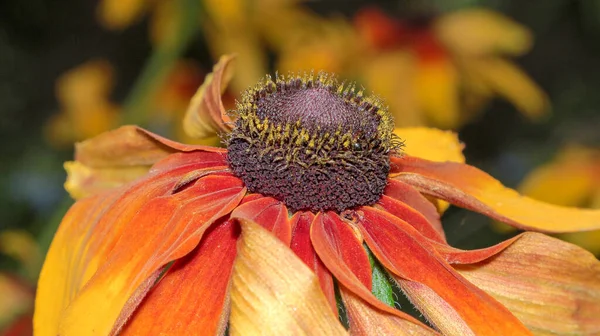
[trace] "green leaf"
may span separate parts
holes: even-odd
[[[367,251],[372,270],[372,293],[381,301],[387,304],[392,307],[394,307],[394,299],[392,283],[389,280],[388,274],[383,267],[375,258],[372,253],[369,249],[365,247]]]

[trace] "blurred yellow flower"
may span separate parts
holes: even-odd
[[[576,146],[567,146],[558,154],[553,161],[539,167],[530,173],[523,181],[519,189],[523,194],[539,200],[558,205],[600,208],[600,150]],[[560,234],[559,237],[587,249],[596,255],[600,255],[600,231],[591,231],[593,232]]]
[[[51,117],[46,126],[45,133],[49,142],[57,147],[70,146],[73,142],[92,137],[116,126],[118,121],[119,109],[110,99],[109,95],[113,87],[113,70],[110,64],[104,60],[91,60],[75,68],[60,76],[56,83],[56,94],[61,112]]]

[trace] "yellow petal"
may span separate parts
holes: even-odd
[[[445,129],[452,129],[457,127],[460,121],[459,88],[459,78],[457,70],[451,59],[443,56],[432,59],[419,59],[418,66],[415,78],[415,84],[419,108],[433,125]]]
[[[490,294],[505,306],[530,329],[537,335],[595,335],[600,333],[600,262],[590,253],[571,244],[537,233],[525,233],[521,238],[491,259],[472,265],[454,265],[456,269],[470,281]]]
[[[520,69],[513,64],[505,60],[498,58],[486,58],[488,59],[472,60],[468,66],[472,67],[494,92],[510,101],[519,110],[527,116],[531,118],[539,118],[548,112],[549,108],[549,99],[539,86]]]
[[[103,27],[112,30],[121,30],[127,27],[142,16],[147,8],[150,1],[146,0],[101,0],[97,9],[97,14],[98,20]]]
[[[393,132],[404,141],[405,145],[403,152],[409,155],[424,158],[428,160],[441,162],[448,161],[463,163],[465,162],[465,158],[462,152],[464,148],[464,144],[460,142],[456,133],[451,131],[445,131],[434,128],[416,127],[412,128],[396,128]],[[431,202],[437,207],[439,213],[444,213],[449,206],[449,203],[432,197],[428,197]]]
[[[464,144],[460,142],[456,133],[451,131],[445,131],[434,128],[418,127],[409,127],[405,128],[395,128],[394,133],[401,138],[404,142],[403,152],[409,155],[418,157],[433,161],[437,161],[441,162],[448,161],[463,163],[465,162],[465,158],[462,152],[464,148]]]
[[[0,233],[0,253],[11,257],[19,261],[28,273],[28,275],[33,274],[41,264],[41,253],[38,245],[31,234],[24,230],[6,230],[1,232]]]
[[[224,55],[214,67],[213,72],[207,75],[204,82],[197,91],[191,101],[185,116],[184,123],[184,129],[189,136],[196,138],[205,138],[214,136],[217,132],[226,132],[231,130],[230,120],[226,113],[221,97],[233,75],[235,57],[232,55]]]
[[[435,31],[440,39],[450,48],[455,52],[463,54],[481,55],[499,52],[519,55],[529,50],[532,43],[532,38],[531,33],[527,28],[508,18],[498,13],[485,9],[477,8],[479,9],[468,9],[445,15],[436,21],[435,26]]]
[[[107,99],[110,92],[113,86],[113,69],[109,62],[101,59],[86,62],[60,76],[56,84],[57,98],[61,104],[68,108],[74,109],[91,106],[97,102]]]
[[[232,335],[309,335],[317,333],[321,335],[346,335],[345,331],[331,310],[327,300],[320,287],[318,278],[288,247],[259,225],[247,220],[241,219],[242,235],[238,247],[238,255],[234,265],[234,272],[232,280],[231,298],[232,304],[230,322],[230,331]]]

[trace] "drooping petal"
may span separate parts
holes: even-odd
[[[383,266],[393,273],[399,285],[405,290],[412,301],[438,329],[447,334],[457,334],[508,335],[529,335],[527,329],[501,304],[463,278],[437,254],[426,238],[407,223],[383,211],[369,207],[361,207],[357,214],[358,222],[366,242]]]
[[[223,165],[225,164],[224,157],[225,149],[206,146],[181,144],[164,138],[135,126],[123,126],[115,130],[107,132],[88,140],[76,144],[75,155],[75,161],[64,164],[68,174],[65,187],[72,197],[78,199],[117,187],[138,178],[146,173],[153,164],[173,153],[179,152],[202,151],[213,153],[221,153]]]
[[[600,262],[590,253],[574,245],[537,233],[524,233],[522,237],[492,258],[473,265],[454,265],[455,269],[470,281],[487,292],[509,309],[529,328],[537,335],[595,335],[600,333]]]
[[[288,210],[284,203],[273,198],[269,197],[264,197],[246,202],[235,209],[231,214],[231,218],[246,219],[254,222],[262,226],[269,231],[287,245],[289,246],[291,239],[291,224],[288,215]]]
[[[227,114],[222,101],[221,97],[233,75],[235,55],[223,55],[218,62],[213,68],[213,72],[207,75],[204,82],[200,87],[192,99],[185,116],[184,123],[184,130],[190,137],[200,139],[210,137],[220,132],[227,132],[231,130],[231,120]]]
[[[231,335],[264,335],[313,334],[316,330],[321,335],[346,335],[345,331],[329,307],[328,303],[319,286],[318,278],[290,249],[259,225],[245,219],[241,219],[242,233],[232,279],[230,329]]]
[[[200,332],[207,334],[214,335],[221,335],[225,330],[229,313],[229,287],[232,268],[236,253],[237,239],[239,235],[239,226],[232,220],[222,222],[208,230],[195,250],[184,257],[176,261],[161,280],[145,297],[139,307],[130,318],[120,335],[188,335]]]
[[[320,213],[316,216],[311,226],[311,241],[320,258],[341,285],[371,305],[373,309],[377,309],[396,316],[405,320],[414,328],[428,330],[428,328],[412,317],[385,304],[376,298],[371,292],[371,269],[367,254],[362,245],[362,239],[356,236],[361,234],[354,231],[348,224],[344,222],[333,212]]]
[[[293,252],[317,275],[321,289],[328,301],[332,310],[337,317],[338,314],[337,306],[332,275],[322,262],[316,253],[310,240],[310,228],[315,216],[310,212],[298,212],[291,218],[292,232],[292,237],[290,245]]]
[[[84,264],[85,275],[74,274],[89,281],[79,279],[81,285],[85,284],[61,316],[59,331],[66,334],[73,332],[79,335],[94,333],[106,334],[117,331],[133,311],[153,282],[152,277],[159,275],[161,267],[171,261],[182,257],[195,248],[204,232],[211,223],[231,211],[239,202],[246,191],[239,179],[228,176],[209,176],[201,179],[191,186],[177,193],[156,197],[135,206],[131,204],[121,212],[127,212],[128,217],[108,211],[101,220],[108,222],[105,228],[109,228],[113,222],[121,233],[116,241],[101,241],[105,254],[87,256],[86,260],[75,260]],[[44,300],[52,300],[52,293],[46,293]],[[60,266],[53,264],[47,268],[55,268]],[[98,240],[90,242],[98,244]],[[39,284],[43,284],[42,276]]]
[[[510,239],[501,242],[493,246],[485,248],[473,250],[463,250],[455,248],[445,243],[439,243],[434,241],[430,242],[437,252],[450,264],[473,264],[490,258],[504,250],[520,238],[521,234]]]
[[[417,326],[411,322],[394,315],[373,308],[364,302],[354,294],[345,288],[340,289],[347,314],[350,327],[350,335],[362,335],[366,336],[375,335],[437,335],[438,333],[431,329]]]
[[[405,156],[401,158],[392,158],[393,166],[392,177],[412,185],[420,191],[445,200],[462,207],[479,212],[493,218],[522,229],[550,232],[569,232],[591,230],[600,228],[600,210],[593,210],[558,206],[545,203],[520,195],[515,191],[506,187],[489,175],[469,165],[449,162],[443,163],[432,162],[414,157]]]

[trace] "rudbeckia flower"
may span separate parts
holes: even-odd
[[[404,153],[402,142],[394,135],[392,117],[378,99],[366,96],[324,74],[269,78],[244,92],[234,114],[226,114],[219,96],[231,77],[231,57],[224,57],[194,97],[185,123],[190,134],[201,135],[214,128],[229,134],[223,137],[227,149],[177,143],[131,125],[78,144],[67,188],[89,196],[77,201],[63,219],[41,272],[35,307],[34,328],[37,335],[173,334],[294,334],[437,334],[466,335],[591,334],[600,332],[600,262],[585,250],[539,233],[528,232],[494,246],[466,252],[447,245],[437,209],[424,195],[447,201],[523,229],[552,232],[590,230],[600,227],[600,212],[549,205],[517,194],[475,167],[455,162],[437,162]],[[374,296],[369,252],[431,324],[431,328]],[[114,188],[116,172],[128,173],[148,171]],[[350,327],[347,331],[338,320],[336,286]],[[89,173],[85,179],[72,179],[84,167]],[[414,136],[404,147],[419,146],[419,137]],[[430,138],[437,132],[422,132]]]

